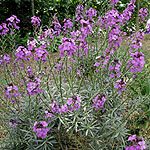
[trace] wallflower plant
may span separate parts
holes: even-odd
[[[41,18],[33,16],[31,22],[35,28],[35,32],[34,37],[29,38],[26,45],[12,45],[13,50],[10,56],[7,54],[0,55],[0,66],[2,77],[4,82],[0,85],[1,93],[0,98],[2,106],[1,111],[1,123],[7,134],[5,138],[2,142],[2,147],[5,149],[45,150],[72,149],[112,150],[131,149],[147,149],[149,140],[145,134],[141,135],[144,138],[139,138],[134,134],[131,133],[132,125],[129,118],[136,112],[142,112],[142,106],[149,102],[149,94],[141,95],[141,90],[138,86],[134,87],[144,74],[143,72],[148,72],[143,76],[147,77],[149,72],[145,65],[144,55],[141,50],[144,34],[142,30],[136,31],[126,40],[126,33],[122,31],[124,26],[131,18],[135,8],[135,4],[136,0],[131,0],[121,15],[115,8],[119,0],[111,0],[109,10],[100,17],[94,8],[87,8],[83,5],[79,5],[76,10],[75,19],[66,18],[61,25],[55,13],[52,23],[54,28],[49,27],[43,30],[40,26],[41,22]],[[20,22],[15,15],[7,19],[10,23],[2,23],[0,26],[0,35],[2,38],[3,44],[2,48],[4,53],[6,49],[4,40],[7,36],[12,35],[12,27],[14,32],[20,28],[16,24]],[[59,38],[61,39],[61,43],[56,47],[60,50],[56,55],[53,51]],[[144,14],[147,13],[146,9],[140,9],[140,16],[145,23]],[[126,47],[121,46],[123,41],[126,41]]]

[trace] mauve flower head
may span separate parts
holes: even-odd
[[[88,35],[86,34],[92,33],[92,24],[89,23],[89,20],[85,21],[87,20],[81,19],[80,21],[81,25],[81,29],[79,30],[81,30],[83,34]]]
[[[37,40],[32,37],[31,36],[27,42],[28,50],[33,50],[34,47],[35,49],[38,43]]]
[[[68,56],[72,56],[76,50],[77,49],[77,45],[76,47],[74,39],[65,37],[62,39],[62,44],[58,46],[60,47],[58,47],[60,50],[60,57],[64,57],[65,55],[64,51],[65,52],[66,51]]]
[[[78,21],[82,19],[83,19],[83,7],[84,9],[83,5],[78,5],[76,9],[76,17],[75,15],[76,20],[74,21]]]
[[[136,141],[136,135],[133,135],[129,137],[128,140],[129,141]]]
[[[106,100],[106,96],[101,94],[100,94],[98,95],[97,95],[95,99],[92,100],[94,104],[92,107],[96,109],[97,110],[98,110],[103,107]]]
[[[38,17],[34,16],[32,17],[31,18],[31,23],[35,26],[40,26],[41,19]]]
[[[13,26],[14,28],[18,30],[20,27],[16,25],[21,22],[20,21],[17,17],[18,16],[13,15],[9,18],[5,20],[8,21],[9,21],[8,26],[9,28],[9,26]]]
[[[85,11],[86,15],[84,16],[86,17],[91,20],[92,20],[92,17],[96,17],[97,13],[97,11],[95,9],[91,8],[90,9]]]
[[[41,61],[46,62],[46,57],[48,54],[47,50],[41,47],[39,48],[35,48],[34,59],[37,61],[43,60]]]
[[[147,17],[149,15],[148,10],[148,8],[142,8],[138,11],[140,12],[139,15],[139,21],[140,23],[144,23],[146,21],[145,17]]]
[[[17,61],[24,60],[30,61],[29,60],[31,59],[26,56],[31,56],[32,54],[32,52],[28,50],[23,46],[19,46],[16,50],[15,56],[16,54],[17,58]]]
[[[73,23],[70,18],[65,18],[63,22],[64,24],[63,29],[67,35],[68,32],[68,29],[71,30],[73,25]]]
[[[81,98],[78,96],[74,95],[73,94],[71,99],[70,97],[67,101],[67,105],[69,105],[68,108],[70,111],[75,111],[80,109],[80,104],[81,106],[80,102],[81,104]]]
[[[46,138],[47,134],[47,132],[51,129],[49,128],[44,128],[48,126],[48,123],[44,121],[40,121],[39,123],[35,122],[33,128],[33,132],[36,132],[36,134],[38,137],[43,139]]]
[[[6,23],[2,23],[0,26],[0,35],[7,35],[7,34],[9,30],[9,29]]]
[[[145,141],[141,141],[137,143],[140,145],[140,150],[142,150],[146,149]]]
[[[126,67],[129,68],[130,67],[131,72],[141,72],[143,69],[145,62],[144,58],[144,54],[141,52],[134,52],[136,53],[131,53],[131,55],[133,58],[133,60],[131,60],[127,63],[130,64]]]
[[[121,94],[122,91],[125,91],[126,82],[122,79],[124,78],[122,78],[116,81],[115,89],[116,87],[118,89],[118,93]]]
[[[45,119],[54,117],[54,116],[51,112],[47,111],[43,112],[45,113],[45,117],[44,115]]]
[[[110,2],[110,6],[116,6],[119,0],[110,0],[111,4]]]

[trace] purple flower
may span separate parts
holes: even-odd
[[[118,90],[118,93],[121,94],[121,91],[125,90],[123,91],[125,91],[126,82],[122,80],[124,79],[122,78],[116,81],[117,85],[116,83],[115,88],[119,89]]]
[[[145,63],[144,56],[145,55],[141,52],[134,52],[136,53],[131,53],[131,55],[133,58],[133,60],[131,60],[128,62],[129,66],[128,64],[127,68],[132,67],[130,68],[131,72],[141,72],[141,69],[142,71]]]
[[[136,135],[133,135],[129,137],[128,140],[129,141],[136,141]]]
[[[2,23],[0,26],[0,35],[6,35],[8,33],[9,29],[10,28],[8,28],[6,23]]]
[[[47,132],[51,129],[49,128],[44,128],[48,126],[48,125],[49,124],[44,121],[40,121],[39,123],[35,122],[33,128],[33,132],[36,132],[36,134],[38,137],[43,139],[46,138],[47,134]]]
[[[79,96],[73,95],[71,99],[70,97],[67,101],[68,106],[69,105],[68,109],[71,111],[75,111],[79,109],[80,109],[80,104],[81,106],[80,102],[81,104],[81,100]]]
[[[140,145],[140,150],[142,150],[146,149],[145,141],[141,141],[137,143]]]
[[[34,58],[36,61],[43,60],[41,61],[46,62],[46,57],[48,54],[48,53],[44,48],[40,47],[41,48],[35,48],[35,51],[34,56],[35,54]]]
[[[28,41],[27,42],[28,50],[33,50],[34,47],[35,49],[38,43],[37,40],[31,37],[31,39],[30,37]]]
[[[94,104],[93,107],[94,108],[98,110],[103,107],[106,100],[106,99],[105,95],[97,95],[95,99],[92,100]]]
[[[70,30],[71,30],[73,25],[73,23],[70,18],[66,18],[68,19],[64,19],[63,23],[64,22],[63,30],[64,30],[67,35],[69,29]]]
[[[74,39],[70,38],[67,38],[65,37],[61,40],[63,41],[61,45],[60,44],[58,48],[60,49],[60,57],[64,57],[65,55],[64,51],[65,52],[66,51],[68,56],[72,56],[76,50],[77,48],[75,44],[75,43]]]
[[[34,16],[32,17],[31,18],[31,23],[35,26],[40,26],[41,19],[38,17]]]
[[[98,67],[100,64],[99,62],[95,62],[94,66]]]
[[[17,61],[24,60],[30,61],[29,60],[31,59],[29,58],[28,57],[28,56],[32,56],[32,52],[27,50],[24,46],[19,46],[16,51],[15,55],[17,56]]]
[[[20,21],[17,17],[18,16],[13,15],[9,18],[5,20],[8,21],[9,21],[8,26],[9,28],[9,26],[13,26],[14,28],[18,30],[20,27],[16,25],[21,22]]]

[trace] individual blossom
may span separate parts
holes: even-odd
[[[33,132],[36,132],[36,134],[38,137],[43,139],[46,138],[47,134],[47,133],[50,129],[51,128],[46,128],[48,125],[49,124],[44,121],[40,121],[39,123],[35,122],[33,128]]]
[[[41,19],[38,17],[35,16],[31,17],[31,22],[33,25],[34,26],[40,26]]]
[[[45,119],[49,118],[53,118],[54,116],[55,115],[51,112],[47,111],[43,112],[45,113],[45,117],[44,115]]]
[[[60,108],[56,103],[56,101],[54,99],[50,105],[50,111],[53,113],[58,113]]]
[[[10,64],[11,57],[7,54],[5,55],[0,55],[0,67],[5,64]]]
[[[103,107],[106,100],[106,96],[101,94],[100,94],[98,95],[97,95],[95,99],[92,100],[94,104],[92,107],[96,109],[97,110],[98,110]]]
[[[40,83],[36,82],[30,82],[27,84],[27,88],[28,94],[26,95],[31,94],[29,95],[34,95],[40,93],[41,93],[44,91],[38,87],[40,87]]]
[[[68,111],[68,107],[67,104],[65,104],[61,106],[62,107],[58,109],[60,110],[58,110],[60,114],[65,113],[69,112]]]
[[[113,64],[108,67],[108,70],[111,71],[110,77],[119,77],[120,75],[120,68],[121,64],[118,59],[114,59]]]
[[[116,81],[115,89],[116,87],[118,89],[118,93],[121,94],[122,91],[125,91],[126,82],[122,79],[124,78],[122,78]]]

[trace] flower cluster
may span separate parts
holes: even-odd
[[[28,50],[23,46],[19,46],[16,50],[15,56],[16,54],[17,58],[17,61],[24,60],[30,61],[30,58],[27,56],[32,56],[32,52]]]
[[[68,32],[68,29],[71,30],[73,25],[73,23],[70,18],[66,18],[68,19],[64,19],[63,23],[64,23],[63,29],[67,35]]]
[[[93,107],[94,108],[98,110],[103,107],[106,100],[106,96],[104,95],[103,95],[100,94],[96,96],[96,98],[92,100],[94,104]]]
[[[120,75],[120,68],[121,64],[118,59],[116,59],[113,61],[113,65],[110,65],[108,69],[109,71],[113,71],[112,72],[109,76],[112,78],[115,77],[119,77]]]
[[[62,27],[57,17],[56,18],[56,13],[53,18],[53,22],[52,22],[54,26],[54,31],[55,29],[54,33],[56,36],[60,35]]]
[[[139,22],[142,23],[146,21],[145,18],[146,17],[149,15],[148,10],[148,8],[142,8],[138,11],[140,12],[139,15]]]
[[[80,107],[81,100],[79,96],[77,96],[73,95],[71,99],[70,97],[67,101],[68,106],[69,104],[69,108],[67,108],[71,111],[74,111],[79,109]]]
[[[33,132],[36,132],[36,134],[38,137],[43,139],[46,138],[47,134],[50,129],[51,128],[44,128],[48,126],[48,125],[49,124],[44,121],[40,121],[39,123],[35,122],[33,128]]]
[[[126,91],[125,90],[126,83],[123,78],[122,78],[116,81],[115,89],[116,87],[118,89],[118,93],[121,94],[122,91]]]
[[[110,2],[110,6],[113,6],[117,5],[119,0],[110,0],[111,4]]]
[[[7,54],[5,55],[0,55],[0,67],[4,64],[9,64],[11,59],[11,57]]]
[[[37,40],[32,37],[30,37],[27,42],[28,50],[34,50],[32,49],[36,48],[37,44],[38,44]]]
[[[58,47],[60,50],[60,56],[63,57],[65,56],[65,53],[64,52],[66,51],[68,55],[68,56],[72,56],[77,48],[76,47],[74,40],[75,39],[64,37],[62,40],[62,44],[58,46],[60,47]]]
[[[130,18],[131,20],[131,17],[134,11],[135,11],[135,6],[136,8],[135,4],[136,0],[131,0],[129,4],[128,4],[126,9],[124,10],[122,16],[123,14],[124,22],[127,23],[126,20],[127,22]]]
[[[90,24],[89,20],[85,21],[87,20],[81,19],[80,24],[81,22],[81,29],[80,29],[84,35],[86,35],[92,33],[92,24]]]
[[[144,54],[141,52],[134,52],[136,53],[131,53],[131,55],[133,58],[133,60],[131,60],[127,63],[130,64],[126,67],[129,68],[130,67],[131,72],[141,72],[141,69],[142,71],[145,63],[144,58]]]
[[[37,61],[43,60],[41,61],[46,62],[46,57],[48,54],[47,50],[43,49],[45,48],[40,47],[39,48],[35,48],[34,59]]]
[[[31,23],[35,26],[40,26],[41,19],[38,17],[34,16],[32,17],[31,18]]]
[[[13,15],[9,18],[5,20],[8,21],[9,21],[8,26],[9,28],[9,26],[13,26],[14,28],[18,30],[20,27],[16,25],[21,22],[20,21],[17,17],[18,16]]]
[[[8,28],[6,23],[2,23],[0,26],[0,35],[7,35],[7,33],[9,30],[9,28]]]
[[[27,69],[28,78],[26,79],[27,89],[28,93],[26,94],[29,95],[27,94],[33,95],[43,92],[43,90],[39,88],[40,86],[41,79],[39,79],[43,76],[39,75],[38,78],[36,77],[35,76],[33,72],[32,73],[32,68],[28,66]]]
[[[132,43],[128,43],[130,48],[129,51],[132,52],[133,50],[134,49],[138,49],[136,50],[141,49],[142,43],[141,41],[145,39],[143,38],[145,34],[144,33],[142,30],[138,30],[140,31],[136,33],[134,31],[129,38],[131,42]]]
[[[150,32],[150,19],[149,19],[146,24],[146,34],[149,34]]]
[[[21,94],[16,91],[18,91],[18,87],[14,85],[11,83],[12,84],[8,84],[8,86],[4,88],[6,89],[2,92],[6,93],[4,94],[7,98],[11,99],[12,103],[20,103],[21,99]]]
[[[50,105],[50,111],[45,111],[45,119],[54,117],[54,113],[60,114],[67,113],[69,111],[74,111],[79,110],[81,105],[80,106],[81,100],[79,96],[77,96],[73,95],[72,98],[69,98],[66,103],[67,104],[62,105],[61,107],[58,105],[57,105],[55,100],[54,99]]]
[[[10,119],[9,125],[14,127],[16,129],[17,128],[17,124],[21,124],[23,122],[20,120],[17,121],[16,119]]]
[[[97,11],[95,9],[91,8],[90,9],[85,11],[86,15],[84,16],[91,20],[93,20],[92,17],[96,17],[97,13]]]
[[[76,19],[75,22],[76,20],[76,22],[82,19],[83,19],[83,5],[78,5],[76,9],[76,17],[75,15]]]
[[[129,137],[128,140],[129,141],[134,142],[134,145],[132,146],[128,146],[127,145],[126,150],[142,150],[146,149],[145,140],[144,142],[140,136],[140,138],[135,135],[133,135]]]

